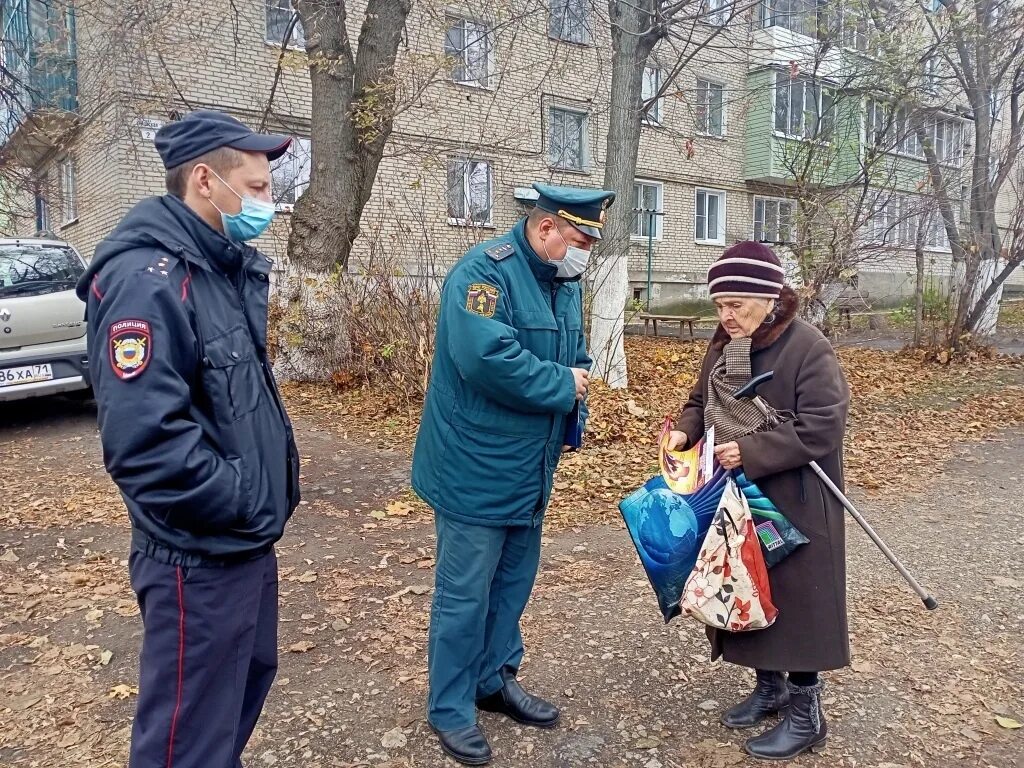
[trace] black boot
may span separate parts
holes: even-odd
[[[554,705],[524,691],[517,681],[515,672],[506,668],[502,670],[501,675],[504,685],[499,691],[476,702],[477,709],[503,714],[524,725],[546,728],[552,728],[558,724],[560,717],[560,710]]]
[[[439,738],[442,750],[460,763],[475,766],[487,764],[492,760],[492,751],[484,735],[477,724],[468,727],[451,731],[442,731],[432,728]]]
[[[747,753],[757,758],[771,760],[789,760],[808,750],[819,752],[825,748],[827,737],[827,727],[821,705],[822,682],[814,686],[802,687],[789,683],[790,704],[786,716],[778,725],[762,734],[747,741],[744,747]]]
[[[776,714],[789,705],[789,696],[785,673],[779,672],[756,670],[756,686],[751,695],[725,712],[721,717],[722,724],[730,728],[739,729],[753,727],[768,717]]]

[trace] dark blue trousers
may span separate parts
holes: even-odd
[[[223,567],[190,567],[170,565],[136,551],[131,554],[129,564],[131,582],[140,606],[144,629],[140,666],[139,694],[130,750],[130,768],[241,768],[240,756],[256,724],[277,669],[278,580],[276,555],[273,551],[255,560]]]

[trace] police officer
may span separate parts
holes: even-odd
[[[88,304],[90,370],[96,398],[106,468],[122,493],[131,521],[130,579],[140,607],[143,624],[139,693],[130,753],[130,768],[241,768],[240,757],[259,716],[277,668],[277,566],[274,546],[298,500],[298,459],[292,429],[274,381],[266,351],[270,260],[245,242],[265,231],[274,213],[269,162],[285,153],[289,137],[257,134],[226,114],[199,110],[158,130],[155,143],[165,166],[168,195],[140,201],[100,246],[77,291]]]
[[[556,706],[524,691],[516,677],[524,652],[519,622],[531,592],[539,564],[542,520],[561,452],[580,444],[590,361],[583,332],[580,277],[587,266],[592,246],[600,239],[605,207],[615,198],[612,192],[536,184],[536,207],[506,235],[471,249],[448,274],[443,288],[431,379],[414,453],[412,479],[415,490],[434,509],[437,538],[436,583],[430,624],[428,719],[446,753],[469,766],[486,764],[492,752],[476,721],[476,709],[500,713],[526,726],[555,727],[561,714]]]

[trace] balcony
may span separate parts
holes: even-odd
[[[4,4],[2,52],[5,75],[1,84],[8,94],[0,105],[0,153],[15,157],[23,166],[32,167],[76,125],[78,110],[78,78],[74,18],[69,6],[59,13],[52,4],[36,0],[22,0],[18,2]]]

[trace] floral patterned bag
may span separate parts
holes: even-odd
[[[688,580],[680,604],[682,612],[714,628],[732,632],[750,631],[772,626],[779,612],[772,602],[767,568],[746,498],[739,490],[734,479],[730,476],[694,567]]]

